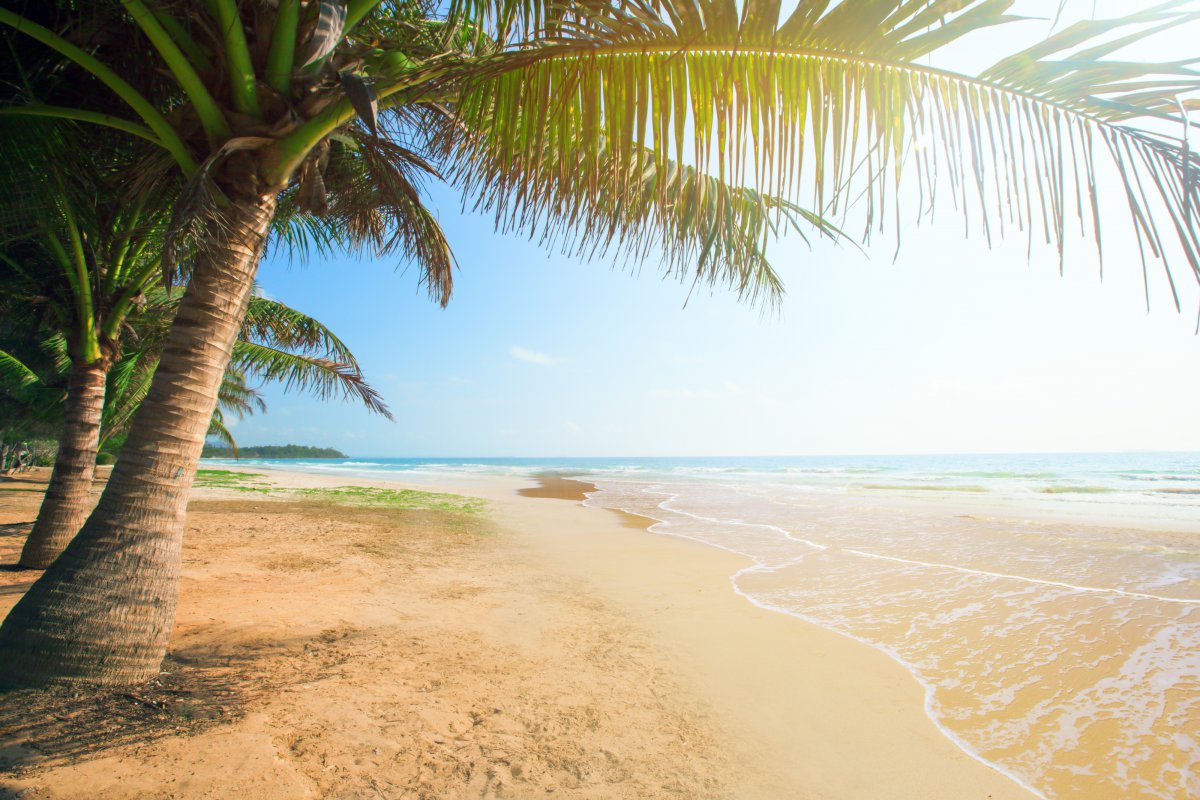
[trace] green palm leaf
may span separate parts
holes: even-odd
[[[323,400],[335,397],[358,400],[371,411],[392,419],[391,415],[378,392],[367,382],[353,353],[328,327],[312,317],[256,292],[252,297],[239,340],[235,344],[230,366],[231,372],[269,382],[281,382],[286,390],[305,391]]]
[[[463,0],[453,8],[454,17],[483,23],[498,43],[486,66],[466,77],[454,106],[465,127],[478,134],[467,143],[489,186],[517,186],[533,197],[608,194],[633,203],[644,190],[632,176],[612,173],[611,164],[636,162],[646,148],[662,172],[673,159],[726,182],[797,202],[810,190],[812,208],[821,216],[844,214],[853,204],[866,216],[867,234],[889,222],[899,230],[903,201],[916,194],[913,216],[920,219],[948,200],[989,240],[1017,230],[1065,249],[1070,216],[1101,242],[1099,173],[1110,170],[1124,179],[1131,227],[1146,253],[1169,263],[1180,252],[1200,281],[1199,159],[1171,134],[1124,125],[1133,118],[1167,121],[1185,130],[1176,100],[1200,89],[1200,75],[1186,62],[1131,63],[1107,57],[1163,28],[1200,20],[1175,0],[1116,19],[1080,23],[973,76],[915,63],[985,27],[1012,22],[1012,0],[876,0],[836,3],[804,0],[782,21],[775,0],[747,0],[740,13],[732,0],[541,4]],[[652,201],[664,214],[675,198],[669,184],[658,186]],[[545,149],[553,158],[529,158]]]
[[[266,403],[256,389],[249,386],[246,375],[235,369],[227,369],[224,375],[219,389],[217,406],[214,410],[206,436],[215,438],[232,449],[236,459],[238,450],[237,444],[228,425],[225,421],[225,413],[232,413],[240,420],[258,411],[266,411]]]
[[[825,218],[796,204],[746,188],[739,188],[671,160],[661,164],[648,149],[637,150],[622,159],[606,147],[597,152],[595,164],[586,163],[584,155],[576,152],[570,164],[552,163],[557,153],[543,152],[536,168],[559,176],[537,188],[523,170],[509,169],[485,143],[471,159],[461,159],[449,177],[473,199],[475,210],[493,214],[498,231],[528,232],[545,244],[582,257],[613,256],[637,267],[658,256],[666,274],[701,285],[722,286],[751,301],[777,302],[783,295],[783,282],[765,254],[767,243],[790,231],[807,241],[809,231],[841,241],[846,235]],[[605,176],[593,188],[573,183],[570,176],[586,174],[593,169]],[[469,133],[466,141],[448,135],[444,144],[448,160],[452,151],[471,147]]]
[[[207,437],[214,438],[220,442],[233,450],[235,459],[238,454],[238,449],[237,444],[231,432],[224,422],[224,416],[219,406],[213,413],[207,433]]]
[[[307,161],[296,182],[281,196],[275,231],[282,243],[305,254],[311,245],[324,255],[340,250],[356,254],[368,248],[376,258],[397,255],[416,266],[420,281],[433,299],[445,307],[452,293],[455,262],[448,241],[434,213],[423,203],[425,181],[442,178],[436,168],[421,154],[396,142],[402,137],[375,138],[353,127],[329,141]],[[317,181],[336,190],[321,194],[322,206],[314,209],[309,183]],[[394,113],[389,124],[397,125]]]
[[[101,425],[101,432],[99,441],[101,448],[113,438],[127,433],[137,411],[148,392],[159,361],[157,348],[144,342],[141,347],[127,348],[122,358],[114,365],[109,374]]]
[[[0,392],[21,403],[38,419],[52,419],[60,409],[65,397],[64,390],[47,386],[39,375],[17,356],[4,350],[0,350]]]
[[[247,374],[241,370],[234,368],[226,370],[219,388],[217,410],[223,414],[227,412],[236,415],[239,420],[258,412],[265,412],[267,407],[265,401],[257,389],[249,385]]]
[[[231,361],[231,369],[267,382],[280,382],[286,391],[301,390],[323,400],[339,397],[358,400],[371,411],[392,420],[392,415],[376,390],[368,384],[356,365],[320,357],[290,352],[254,342],[240,340],[235,345]]]
[[[358,365],[355,357],[343,341],[329,328],[314,318],[283,303],[256,292],[251,298],[240,336],[245,341],[269,345],[307,354],[320,353],[345,363],[357,369]]]

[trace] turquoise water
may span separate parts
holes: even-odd
[[[650,532],[695,540],[745,557],[748,565],[730,577],[732,590],[764,609],[802,618],[879,649],[906,667],[925,687],[928,716],[967,753],[1047,798],[1200,798],[1200,453],[796,457],[792,458],[460,459],[359,458],[330,461],[241,461],[333,475],[447,484],[469,475],[529,476],[547,470],[574,472],[597,485],[586,505],[630,511],[656,520]]]
[[[467,471],[494,474],[523,474],[545,470],[571,470],[602,473],[634,473],[659,477],[677,476],[699,477],[715,474],[757,476],[807,476],[818,485],[834,485],[878,475],[910,482],[958,485],[985,483],[999,489],[1020,486],[1029,489],[1095,485],[1119,490],[1150,491],[1161,489],[1188,489],[1200,494],[1200,453],[1134,453],[1086,454],[998,454],[755,457],[439,458],[362,457],[339,459],[245,459],[240,462],[312,467],[334,470],[436,473]]]
[[[549,470],[574,472],[608,480],[650,480],[772,484],[817,492],[907,495],[913,497],[940,495],[973,499],[985,505],[1017,505],[1049,511],[1099,515],[1121,524],[1162,525],[1200,529],[1200,453],[1117,453],[1109,454],[1052,454],[667,458],[425,458],[361,457],[342,459],[247,459],[237,462],[246,466],[273,465],[326,474],[431,481],[457,474],[526,476]],[[206,463],[235,463],[216,459]]]

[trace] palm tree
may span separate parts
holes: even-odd
[[[337,336],[319,321],[278,301],[257,294],[251,298],[250,307],[225,374],[208,433],[236,447],[224,420],[227,413],[239,417],[267,407],[250,382],[281,383],[286,391],[304,391],[323,399],[338,397],[360,401],[368,410],[392,418],[378,393],[365,380],[355,356]],[[166,334],[179,303],[179,294],[156,286],[149,288],[139,311],[128,320],[123,342],[106,377],[100,410],[95,415],[96,438],[81,445],[92,468],[80,475],[57,459],[51,480],[62,487],[61,495],[80,498],[76,526],[40,524],[48,510],[56,522],[68,517],[68,512],[54,506],[49,492],[21,553],[20,567],[46,569],[76,534],[90,509],[94,466],[101,451],[114,455],[127,435],[138,406],[143,401],[153,377]],[[70,375],[75,368],[66,343],[70,331],[53,331],[40,342],[41,366],[34,366],[34,359],[15,354],[7,341],[0,341],[0,396],[15,406],[15,417],[40,421],[44,430],[56,422],[63,431],[72,412]],[[11,284],[2,283],[9,299],[29,300]],[[28,328],[22,337],[25,351],[30,351]]]
[[[499,228],[524,230],[586,254],[664,249],[668,269],[747,293],[779,291],[761,246],[773,230],[794,219],[802,187],[812,186],[817,214],[834,213],[859,200],[871,224],[898,215],[900,194],[919,191],[918,214],[950,196],[986,236],[1037,228],[1062,249],[1069,209],[1100,234],[1098,169],[1118,170],[1134,232],[1154,256],[1166,257],[1172,231],[1193,273],[1200,274],[1195,153],[1153,127],[1186,125],[1176,99],[1197,86],[1187,64],[1122,62],[1108,57],[1153,30],[1197,18],[1174,0],[1117,20],[1083,23],[974,75],[925,64],[979,29],[1011,22],[1008,0],[802,0],[784,19],[778,0],[565,0],[553,3],[483,0],[454,1],[447,19],[433,19],[434,4],[399,0],[278,0],[273,9],[235,0],[120,0],[127,17],[104,20],[109,45],[80,47],[57,32],[82,11],[46,27],[6,9],[0,22],[56,51],[127,104],[126,110],[80,105],[9,109],[109,125],[151,143],[169,155],[144,175],[167,175],[164,165],[188,177],[168,240],[196,246],[190,281],[154,381],[99,505],[65,553],[28,592],[0,627],[0,683],[21,684],[61,681],[127,682],[153,675],[165,650],[175,609],[184,505],[207,425],[268,232],[281,204],[331,211],[347,173],[386,182],[396,205],[370,231],[418,261],[435,296],[448,297],[450,260],[442,239],[429,248],[431,224],[413,180],[442,173],[496,214]],[[171,78],[141,88],[149,52]],[[92,13],[110,12],[115,4],[92,3]]]
[[[130,318],[143,305],[146,292],[161,279],[161,241],[168,219],[165,198],[146,195],[141,203],[125,203],[113,190],[113,166],[120,158],[103,160],[84,157],[90,145],[102,144],[96,137],[70,137],[61,124],[19,124],[7,117],[0,128],[0,172],[5,186],[24,187],[18,199],[6,204],[2,222],[3,248],[0,252],[0,280],[9,299],[37,310],[39,319],[27,326],[27,339],[37,341],[39,330],[51,333],[66,377],[57,456],[43,503],[21,560],[26,567],[45,568],[80,528],[91,508],[91,491],[109,368],[121,357],[121,340]]]
[[[392,420],[391,414],[377,391],[366,381],[356,357],[339,337],[319,321],[277,300],[266,297],[255,290],[220,388],[208,434],[236,449],[236,442],[225,424],[225,414],[233,414],[239,419],[256,411],[266,411],[266,405],[251,382],[280,384],[286,391],[301,391],[322,400],[339,399],[356,401],[372,412]],[[179,302],[180,292],[154,289],[136,324],[136,347],[129,347],[110,375],[110,401],[106,403],[100,434],[100,451],[115,455],[114,440],[124,441],[152,380],[166,335]]]
[[[79,530],[92,507],[92,485],[99,447],[113,436],[123,434],[144,397],[181,297],[162,288],[162,250],[168,219],[165,198],[145,194],[131,202],[119,190],[128,148],[112,147],[109,136],[83,135],[70,126],[14,124],[13,118],[0,118],[0,172],[7,186],[27,186],[19,204],[10,205],[3,216],[4,251],[0,251],[0,280],[10,301],[40,309],[40,323],[29,328],[47,331],[66,374],[58,452],[45,497],[19,563],[25,568],[46,569]],[[372,410],[387,413],[344,344],[315,321],[267,298],[255,298],[231,367],[273,379],[272,370],[298,369],[291,380],[328,395],[331,375],[340,389],[357,394]],[[122,339],[133,331],[139,340],[136,347],[124,348]],[[116,156],[103,160],[82,156],[97,151]],[[295,242],[304,242],[303,230],[285,233]],[[120,390],[105,401],[114,377]],[[22,375],[10,372],[10,384]],[[21,390],[27,397],[32,387],[25,385]],[[289,222],[300,225],[302,214]]]
[[[25,333],[30,322],[29,308],[23,308],[4,293],[0,293],[0,384],[6,391],[0,391],[0,476],[17,466],[17,457],[23,445],[34,439],[52,439],[61,427],[55,420],[55,406],[61,404],[61,392],[44,386],[41,374],[55,371],[53,359],[29,342]]]

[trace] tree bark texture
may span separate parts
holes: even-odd
[[[33,569],[46,569],[56,559],[79,531],[93,506],[92,489],[106,389],[106,370],[101,363],[87,365],[74,365],[69,376],[65,415],[58,451],[48,487],[36,521],[22,551],[19,562],[20,566]]]
[[[236,200],[225,210],[223,224],[197,260],[152,383],[98,504],[75,539],[10,612],[0,629],[0,688],[65,683],[129,685],[156,675],[168,646],[178,599],[184,521],[188,497],[223,375],[247,307],[254,277],[276,207],[274,194]]]

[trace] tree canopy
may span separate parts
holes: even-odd
[[[206,445],[202,453],[202,458],[249,458],[284,459],[347,458],[345,454],[335,449],[293,444],[279,446],[269,445],[232,448],[211,445]]]

